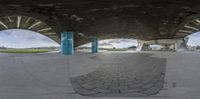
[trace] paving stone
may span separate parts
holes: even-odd
[[[80,89],[75,89],[75,93],[76,92],[82,95],[89,96],[99,93],[97,92],[92,90]]]
[[[143,86],[142,87],[142,88],[147,89],[148,89],[154,86],[156,84],[154,83],[151,83],[147,84]]]
[[[111,91],[107,89],[96,88],[92,90],[100,93],[111,93]]]
[[[106,63],[92,72],[85,75],[79,76],[72,79],[72,84],[74,84],[75,91],[81,94],[92,96],[142,96],[151,95],[159,92],[163,85],[164,79],[165,74],[164,76],[166,62],[165,59],[154,58],[150,57],[149,56],[144,54],[140,55],[138,53],[138,57],[133,57],[129,56],[129,58],[125,57],[124,59],[119,54],[120,58],[118,55],[110,56],[107,60],[111,62],[112,63],[106,64]],[[122,64],[122,62],[128,62],[133,58],[138,61],[131,61],[131,63],[127,65],[128,64]]]
[[[94,86],[86,84],[83,84],[80,86],[86,89],[94,89]]]
[[[121,90],[129,89],[129,86],[127,85],[122,85],[124,86],[120,85],[119,88]]]
[[[133,89],[121,90],[121,93],[133,93],[138,92],[143,90],[140,88],[135,88],[137,89]]]

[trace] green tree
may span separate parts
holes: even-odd
[[[196,48],[196,49],[200,49],[200,48],[199,44]]]

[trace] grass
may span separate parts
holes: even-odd
[[[18,54],[22,53],[20,54],[27,53],[43,53],[51,51],[50,49],[2,49],[4,50],[0,50],[0,53],[20,53]]]
[[[127,49],[105,49],[108,51],[127,51]]]

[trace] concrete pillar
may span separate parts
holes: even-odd
[[[150,45],[145,43],[144,43],[142,47],[141,51],[149,51],[150,49]]]
[[[91,40],[91,52],[94,53],[98,53],[98,38],[94,37],[92,37]]]
[[[140,40],[138,40],[138,46],[136,50],[137,51],[142,51],[142,48],[144,44],[144,41]]]
[[[73,32],[62,32],[61,35],[61,54],[64,55],[72,55],[74,52],[74,38],[73,40],[74,36],[73,38]]]
[[[176,41],[175,46],[176,51],[188,51],[187,46],[187,41],[184,40],[184,39],[180,39]]]
[[[173,51],[176,51],[176,45],[177,44],[173,43]]]

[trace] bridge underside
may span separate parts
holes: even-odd
[[[58,42],[60,41],[60,33],[63,31],[71,31],[75,32],[75,47],[85,43],[89,42],[89,40],[77,34],[82,33],[87,36],[95,36],[101,39],[112,38],[124,38],[122,37],[130,38],[134,38],[144,40],[169,39],[173,39],[182,38],[194,32],[199,31],[200,25],[199,15],[200,5],[199,7],[200,1],[198,0],[193,0],[192,2],[188,0],[138,0],[81,0],[41,0],[37,1],[25,0],[15,0],[14,2],[11,0],[1,1],[0,13],[1,12],[0,16],[3,17],[13,15],[19,15],[30,16],[42,21],[50,26],[57,34],[56,36],[50,37]],[[8,29],[4,27],[0,27],[1,30]],[[4,24],[9,24],[9,18],[7,22]],[[43,27],[39,29],[44,29]]]
[[[182,54],[167,53],[155,53],[151,52],[143,53],[135,53],[88,54],[80,54],[72,55],[74,50],[73,40],[76,47],[82,44],[92,41],[92,52],[97,53],[98,39],[119,38],[132,38],[139,39],[139,48],[143,49],[143,47],[153,44],[164,44],[167,50],[170,44],[174,44],[174,48],[180,49],[185,47],[186,40],[183,38],[192,33],[199,31],[200,27],[200,0],[195,0],[191,1],[187,0],[14,0],[16,1],[8,0],[4,1],[0,1],[0,30],[13,29],[13,28],[22,29],[26,29],[38,32],[51,38],[59,43],[62,42],[62,54],[67,54],[72,56],[70,57],[51,56],[39,55],[32,57],[28,56],[22,57],[11,57],[1,58],[2,75],[0,81],[2,86],[4,86],[0,91],[4,92],[7,91],[6,95],[16,89],[19,94],[25,93],[27,98],[30,92],[36,96],[38,95],[33,92],[39,93],[39,95],[45,95],[45,99],[49,95],[53,93],[60,96],[63,92],[65,99],[68,91],[64,91],[70,89],[70,95],[73,89],[68,88],[70,81],[73,86],[74,91],[82,95],[91,96],[138,96],[161,95],[164,87],[168,87],[167,91],[172,96],[175,94],[186,96],[191,98],[190,96],[199,98],[199,83],[198,79],[200,74],[198,74],[199,64],[198,59],[200,54],[191,54],[186,53]],[[190,80],[192,76],[195,80]],[[22,86],[26,90],[20,89]],[[175,86],[177,82],[179,86]]]

